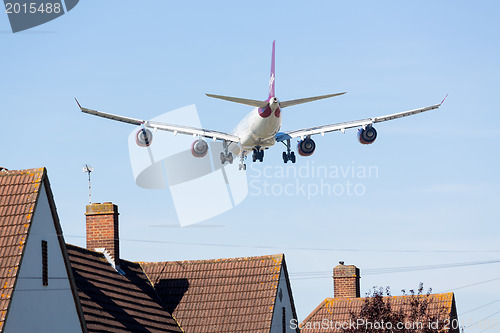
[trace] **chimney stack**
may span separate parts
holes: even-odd
[[[353,265],[344,265],[344,261],[340,261],[338,266],[333,269],[334,289],[334,298],[360,298],[360,269]]]
[[[118,222],[118,207],[110,202],[106,202],[104,203],[94,203],[86,206],[86,223],[87,245],[87,249],[104,253],[107,259],[110,260],[114,268],[119,267],[119,245]]]

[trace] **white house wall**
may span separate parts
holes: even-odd
[[[45,332],[58,333],[82,332],[75,304],[56,231],[44,185],[42,185],[38,202],[25,248],[25,253],[18,274],[18,280],[13,295],[10,308],[5,326],[5,333]],[[48,286],[42,286],[42,239],[48,242]]]
[[[289,290],[285,276],[284,269],[282,266],[278,287],[278,293],[276,297],[276,301],[273,314],[272,324],[271,328],[270,333],[296,333],[296,330],[292,328],[291,323],[293,316],[291,301],[291,296],[288,291]],[[285,309],[285,330],[283,330],[283,306]]]

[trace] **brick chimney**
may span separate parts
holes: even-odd
[[[360,298],[360,273],[359,268],[353,265],[344,265],[344,261],[340,261],[338,266],[333,269],[334,289],[334,298]]]
[[[119,268],[119,245],[118,222],[118,207],[110,202],[103,203],[94,203],[86,206],[86,223],[87,245],[87,249],[104,253],[107,258],[115,268]]]

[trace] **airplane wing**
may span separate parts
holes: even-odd
[[[340,131],[344,132],[346,129],[358,127],[365,127],[372,124],[400,118],[436,109],[440,107],[444,101],[438,104],[422,108],[401,112],[382,116],[346,122],[303,129],[287,132],[285,133],[281,132],[276,135],[276,140],[279,142],[298,137],[302,138],[308,136],[319,134],[323,135],[326,133],[336,131]]]
[[[175,134],[184,134],[209,138],[216,140],[224,140],[239,143],[240,139],[236,136],[231,134],[210,130],[186,126],[171,124],[160,122],[136,119],[102,112],[82,107],[77,100],[77,103],[82,112],[109,119],[123,122],[136,125],[141,125],[157,130],[162,130],[172,132]]]

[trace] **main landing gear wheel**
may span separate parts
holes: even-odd
[[[253,151],[252,157],[252,161],[255,162],[258,160],[261,162],[263,162],[264,154],[264,150],[259,150],[258,148],[254,148]]]
[[[232,164],[233,162],[233,155],[228,149],[228,145],[227,141],[223,141],[223,147],[224,151],[220,153],[220,156],[221,164],[225,164],[226,161],[230,163],[228,164]]]
[[[286,143],[283,142],[286,147],[287,151],[282,153],[284,154],[282,155],[284,163],[286,163],[290,160],[293,164],[294,163],[296,162],[296,158],[294,152],[291,151],[291,147],[290,140],[291,139],[286,140]]]
[[[284,163],[288,163],[286,162],[291,161],[293,163],[297,162],[296,161],[296,157],[294,153],[295,152],[286,153],[288,152],[283,152],[283,159]]]
[[[239,156],[240,159],[239,170],[246,170],[246,163],[245,165],[244,160],[246,156],[244,151],[241,151],[241,152]]]
[[[221,152],[220,155],[221,164],[225,164],[225,162],[229,162],[229,164],[232,164],[233,162],[233,154],[231,153],[226,154],[223,152]]]

